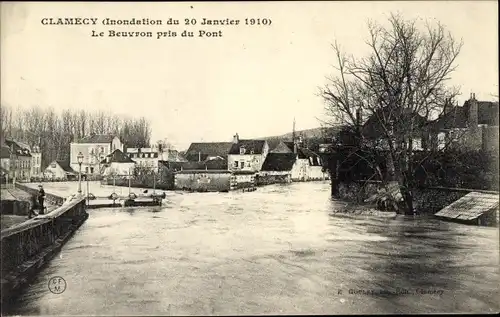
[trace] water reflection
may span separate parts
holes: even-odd
[[[92,210],[90,218],[20,298],[11,314],[76,315],[131,314],[148,315],[279,314],[343,314],[443,312],[466,312],[498,310],[498,253],[498,232],[491,228],[471,227],[441,222],[432,219],[399,217],[392,219],[359,216],[341,217],[333,212],[340,203],[330,200],[328,183],[302,183],[289,186],[271,186],[247,193],[208,193],[198,194],[168,193],[168,203],[164,207],[103,209]],[[48,292],[46,282],[53,275],[63,276],[68,282],[68,290],[57,296]],[[443,294],[420,294],[418,290],[444,290]]]

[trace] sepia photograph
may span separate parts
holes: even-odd
[[[376,1],[36,2],[0,1],[0,103],[1,316],[102,316],[285,315],[496,314],[500,313],[498,1],[434,1]]]

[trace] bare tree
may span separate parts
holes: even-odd
[[[455,62],[463,43],[457,42],[451,34],[447,33],[443,25],[426,23],[423,31],[417,27],[418,20],[404,20],[400,15],[390,15],[389,26],[385,27],[372,22],[368,22],[369,36],[367,43],[371,52],[367,57],[357,58],[344,54],[337,43],[332,46],[337,58],[337,74],[329,78],[327,84],[319,91],[326,104],[326,110],[331,124],[341,124],[352,128],[358,135],[363,145],[371,137],[360,129],[362,122],[357,122],[357,117],[369,118],[376,127],[379,133],[376,137],[379,145],[385,149],[388,175],[381,175],[385,185],[397,185],[402,196],[405,212],[413,212],[413,203],[411,187],[413,144],[417,135],[421,135],[425,125],[440,116],[445,110],[445,105],[451,104],[459,93],[458,88],[448,86],[448,80],[456,68]],[[371,141],[371,148],[376,145]]]

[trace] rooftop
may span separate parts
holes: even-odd
[[[193,162],[201,160],[202,161],[206,160],[209,157],[215,157],[219,156],[223,158],[226,158],[230,151],[233,143],[229,142],[196,142],[191,144],[189,148],[186,152],[185,156],[188,161],[193,161]]]
[[[291,171],[292,168],[296,160],[296,154],[292,152],[293,153],[272,153],[272,152],[267,155],[262,167],[262,171]]]
[[[105,159],[101,161],[101,164],[114,163],[135,163],[130,157],[123,153],[120,149],[116,149],[116,150],[112,152],[113,153],[107,155]],[[109,162],[108,160],[109,157]]]
[[[101,144],[107,143],[111,143],[115,136],[110,134],[95,134],[93,135],[87,136],[82,138],[77,142],[75,143],[103,143]]]
[[[237,144],[235,143],[231,143],[232,145],[230,149],[229,154],[240,154],[240,148],[245,148],[245,154],[262,154],[265,146],[266,142],[265,140],[243,139],[239,140]]]

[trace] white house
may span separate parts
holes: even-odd
[[[3,170],[5,170],[7,173],[10,172],[11,155],[11,151],[9,147],[7,146],[2,145],[0,149],[0,164]]]
[[[146,167],[151,168],[158,169],[158,163],[160,159],[160,154],[157,147],[154,145],[149,148],[127,148],[125,154],[136,162],[137,166]]]
[[[77,157],[80,152],[83,154],[82,173],[89,174],[99,174],[102,168],[101,163],[107,156],[117,149],[123,152],[124,145],[117,136],[109,135],[108,134],[104,135],[93,134],[78,141],[70,143],[70,166],[77,172],[79,168]]]
[[[251,140],[253,139],[240,140],[238,134],[236,134],[233,139],[233,143],[228,154],[228,170],[233,171],[251,171],[256,172],[260,171],[267,155],[269,152],[269,146],[266,140]]]
[[[309,149],[301,147],[297,142],[287,142],[282,141],[278,145],[271,153],[296,153],[296,159],[291,170],[291,177],[292,181],[300,181],[321,180],[328,179],[329,176],[326,170],[323,169],[323,163],[320,156]]]
[[[43,171],[42,170],[41,166],[42,154],[39,147],[38,146],[34,146],[31,152],[32,157],[31,168],[31,176],[36,177],[41,176]]]
[[[69,161],[53,160],[47,167],[44,171],[43,174],[45,178],[62,180],[75,179],[78,174],[70,167]]]
[[[114,175],[121,176],[125,176],[132,175],[136,164],[132,159],[125,154],[119,149],[115,149],[112,153],[107,155],[104,160],[100,162],[102,170],[104,176]]]

